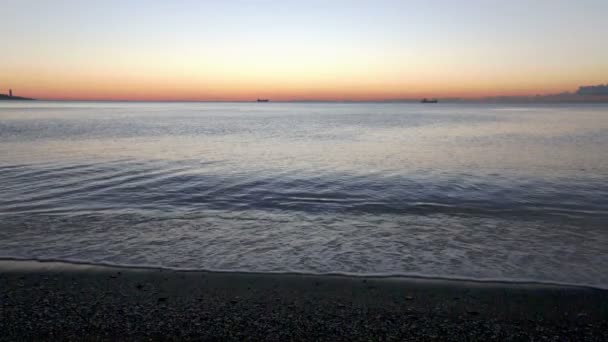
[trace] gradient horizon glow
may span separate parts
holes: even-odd
[[[52,1],[6,0],[0,4],[0,93],[13,89],[16,95],[46,99],[133,100],[249,100],[264,96],[276,100],[374,100],[428,97],[469,97],[544,94],[575,90],[579,85],[607,83],[608,79],[608,1],[426,1],[186,1]]]

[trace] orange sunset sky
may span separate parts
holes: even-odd
[[[602,1],[470,1],[431,1],[427,2],[387,1],[52,1],[8,0],[2,4],[0,15],[0,94],[12,88],[15,94],[43,99],[129,100],[248,100],[263,97],[279,100],[374,100],[429,97],[477,97],[503,95],[531,95],[574,91],[579,85],[600,84],[608,82],[608,46],[605,35],[608,30],[608,1]]]

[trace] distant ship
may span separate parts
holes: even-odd
[[[436,99],[431,99],[423,98],[425,99],[421,100],[421,103],[438,103],[438,100]]]
[[[257,102],[269,102],[269,99],[259,99],[258,97]]]

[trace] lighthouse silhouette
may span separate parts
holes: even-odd
[[[12,89],[9,89],[9,97],[10,97],[14,96],[12,94]]]

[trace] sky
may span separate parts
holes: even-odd
[[[426,97],[470,97],[548,94],[574,90],[581,85],[608,83],[608,0],[463,1],[330,1],[241,1],[71,0],[1,0],[0,5],[0,94],[12,87],[14,94],[46,99],[131,100],[250,100],[258,98],[277,100],[377,100]]]

